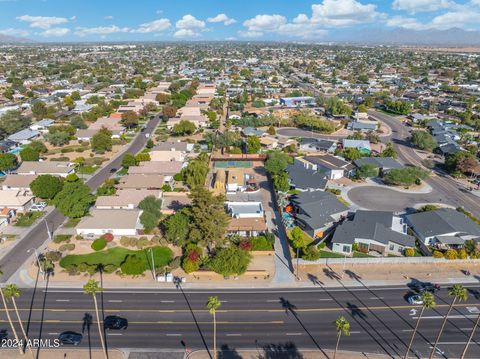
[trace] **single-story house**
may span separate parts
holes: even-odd
[[[183,192],[167,192],[162,195],[162,202],[161,213],[168,215],[173,214],[179,210],[185,207],[190,205],[192,201],[188,196],[188,194]]]
[[[74,168],[69,162],[55,161],[43,161],[39,162],[31,161],[24,161],[14,172],[20,175],[40,175],[47,174],[64,177],[75,172]]]
[[[143,228],[139,218],[142,211],[134,209],[136,210],[113,209],[108,210],[92,209],[90,215],[83,218],[76,227],[76,234],[86,236],[100,236],[107,233],[111,233],[115,236],[133,236],[138,234]]]
[[[192,143],[177,141],[170,141],[168,142],[161,142],[159,143],[151,149],[151,152],[156,151],[176,151],[188,153],[193,151],[194,148],[194,144]]]
[[[241,130],[242,134],[247,137],[252,136],[263,137],[261,136],[265,135],[265,131],[261,130],[251,127],[247,127]]]
[[[129,168],[129,174],[160,174],[166,176],[173,176],[181,171],[186,164],[180,161],[149,161],[145,162],[141,162],[139,166],[134,166]]]
[[[315,98],[310,96],[301,96],[299,97],[286,97],[280,98],[280,104],[281,106],[290,107],[300,107],[312,105],[315,105]]]
[[[49,127],[53,125],[55,122],[54,120],[50,119],[43,119],[43,120],[36,122],[29,126],[30,129],[34,131],[38,131],[42,132],[47,131]]]
[[[139,190],[135,189],[121,189],[116,192],[115,195],[109,196],[99,196],[96,201],[95,206],[98,209],[133,209],[137,208],[139,204],[142,200],[148,196],[153,196],[156,198],[161,198],[162,191],[158,190],[153,190],[143,189]]]
[[[8,140],[16,142],[22,144],[27,144],[29,143],[36,138],[40,136],[40,132],[36,130],[32,130],[29,128],[27,128],[8,136]]]
[[[34,200],[34,196],[33,196],[25,191],[0,190],[0,208],[6,207],[14,210],[18,212],[27,212],[30,208]]]
[[[364,157],[353,161],[353,163],[358,169],[364,165],[371,165],[378,169],[380,177],[381,176],[393,169],[398,169],[404,166],[393,158],[389,157]]]
[[[263,207],[261,202],[226,202],[225,207],[226,205],[227,212],[234,218],[264,218],[264,212]]]
[[[166,181],[166,176],[162,175],[154,174],[127,174],[129,175],[123,176],[119,179],[119,183],[117,187],[121,189],[134,189],[138,190],[143,189],[155,189],[160,190],[165,184],[169,184],[173,187],[173,179],[171,176],[167,176],[172,179],[171,182]]]
[[[297,225],[312,237],[323,237],[326,231],[330,229],[335,223],[346,216],[348,212],[348,207],[340,201],[333,193],[321,191],[312,191],[308,192],[302,192],[291,197],[290,201],[295,209],[295,217]]]
[[[329,153],[333,153],[337,147],[336,142],[327,140],[312,138],[302,138],[300,142],[299,147],[300,151],[305,152],[312,152]]]
[[[295,160],[293,164],[287,166],[286,170],[288,174],[290,187],[301,191],[305,191],[324,190],[327,184],[328,180],[326,175],[322,172],[307,168],[299,161]]]
[[[437,210],[415,213],[406,216],[406,222],[411,228],[414,233],[425,246],[435,246],[443,249],[448,248],[459,248],[463,247],[465,241],[473,239],[480,242],[480,226],[464,214],[454,209],[446,208],[437,209]]]
[[[407,227],[401,218],[388,211],[372,211],[358,210],[355,214],[353,219],[345,221],[336,228],[331,242],[333,251],[346,254],[352,254],[353,250],[352,246],[356,243],[358,250],[367,253],[371,251],[375,251],[383,255],[393,254],[394,255],[403,255],[405,247],[415,248],[415,238],[407,234]]]
[[[231,218],[231,219],[227,228],[227,232],[230,234],[236,234],[242,237],[250,237],[257,236],[267,231],[267,225],[265,220],[262,216],[261,218]]]
[[[36,179],[39,175],[28,175],[8,174],[2,184],[2,190],[12,190],[19,191],[21,190],[26,191],[30,191],[30,185],[32,181]]]
[[[358,149],[361,153],[368,154],[368,156],[371,152],[371,148],[370,143],[368,140],[359,140],[347,139],[343,139],[342,143],[344,149],[349,148],[353,148]]]
[[[350,163],[339,157],[328,154],[327,155],[313,156],[307,156],[298,159],[304,166],[306,168],[321,172],[326,174],[327,178],[333,180],[342,178],[346,176],[350,176],[354,174],[354,165]]]

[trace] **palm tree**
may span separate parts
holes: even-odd
[[[8,309],[6,300],[4,290],[3,288],[0,288],[0,296],[1,296],[6,315],[13,334],[17,343],[20,343],[17,333],[12,321],[9,310]],[[24,354],[23,349],[21,345],[18,345],[19,350],[22,356]],[[3,274],[0,270],[0,275]]]
[[[100,321],[98,307],[97,302],[96,293],[102,291],[103,289],[99,284],[99,282],[93,279],[89,279],[87,283],[83,286],[85,295],[86,294],[88,294],[92,295],[94,302],[95,310],[97,319],[97,323],[101,342],[105,358],[105,359],[109,359],[108,358],[104,341],[103,334]]]
[[[346,319],[345,317],[341,316],[336,319],[335,323],[337,334],[337,340],[335,350],[333,357],[333,359],[335,359],[337,352],[340,340],[342,333],[348,336],[350,335],[350,324]]]
[[[217,296],[210,296],[206,305],[209,310],[210,314],[212,314],[214,323],[214,334],[213,338],[214,338],[213,359],[217,359],[216,340],[216,309],[221,306],[221,302],[219,301]]]
[[[419,315],[413,332],[408,346],[405,354],[404,359],[407,359],[413,342],[414,338],[416,334],[422,317],[424,313],[425,309],[431,309],[435,307],[436,305],[434,297],[432,293],[427,292],[423,292],[421,295],[422,304],[422,308]]]
[[[7,284],[5,288],[4,289],[5,295],[7,299],[11,299],[14,307],[23,336],[25,339],[27,343],[25,344],[27,345],[32,356],[32,358],[35,358],[32,348],[28,343],[28,338],[24,328],[23,323],[19,314],[18,307],[17,307],[15,298],[16,298],[20,297],[21,293],[21,292],[17,285],[13,284]],[[23,350],[24,346],[22,346]]]
[[[461,355],[460,359],[463,359],[465,356],[467,352],[469,346],[478,326],[480,323],[480,314],[479,314],[472,330],[464,348]]]
[[[430,354],[429,359],[433,358],[435,351],[442,334],[450,313],[453,308],[454,304],[458,301],[466,301],[468,297],[467,291],[462,285],[458,284],[454,284],[448,291],[449,296],[453,297],[446,315],[445,316],[433,346]]]

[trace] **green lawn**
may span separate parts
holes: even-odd
[[[64,227],[69,228],[73,228],[77,226],[81,219],[82,218],[70,218],[64,225]]]
[[[44,212],[39,211],[41,212],[28,212],[20,216],[15,224],[15,226],[22,227],[28,227],[32,225],[37,219],[43,216]]]
[[[344,255],[337,253],[323,250],[319,250],[320,254],[320,258],[343,258],[344,256]]]
[[[136,255],[146,262],[146,268],[151,268],[150,264],[151,258],[150,250],[131,250],[121,247],[116,247],[104,251],[94,252],[82,255],[68,255],[61,259],[60,266],[64,268],[73,264],[78,265],[82,263],[86,263],[90,265],[96,265],[100,264],[104,265],[112,264],[118,267],[123,263],[128,255]],[[166,247],[158,246],[153,248],[155,267],[163,267],[169,263],[173,255],[172,251]]]
[[[85,174],[89,175],[94,173],[97,169],[97,167],[89,166],[81,166],[77,168],[77,173],[80,174]]]
[[[369,258],[374,257],[368,254],[356,251],[353,254],[353,258]]]

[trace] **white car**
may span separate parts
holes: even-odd
[[[420,295],[411,295],[408,299],[409,304],[416,305],[422,305],[423,303],[423,301]]]
[[[46,206],[46,204],[45,202],[41,202],[39,203],[35,203],[30,207],[30,211],[34,212],[38,212],[43,211]]]

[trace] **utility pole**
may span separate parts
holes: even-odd
[[[33,250],[39,270],[45,280],[45,273],[42,267],[37,250],[35,249],[37,248],[32,248],[28,250],[27,253],[29,253]]]
[[[47,229],[47,232],[49,240],[52,240],[52,235],[49,228],[48,223],[46,219],[44,219],[45,224]]]
[[[151,257],[152,263],[152,275],[154,280],[156,280],[155,264],[154,261],[153,248],[150,248]]]
[[[297,246],[296,262],[297,262],[296,267],[296,274],[297,280],[300,280],[299,275],[299,252],[300,248],[298,247]]]

